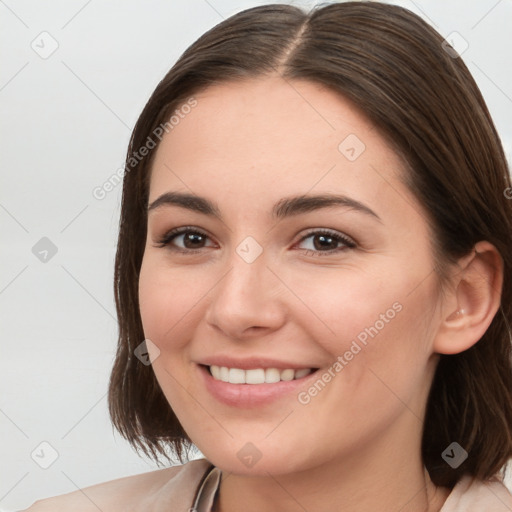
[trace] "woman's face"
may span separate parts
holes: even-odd
[[[286,82],[274,76],[244,82],[218,85],[198,94],[164,137],[154,157],[149,194],[148,232],[139,285],[141,317],[156,376],[166,397],[188,435],[208,459],[226,471],[250,474],[280,474],[342,460],[361,460],[402,447],[419,447],[425,403],[437,360],[432,347],[441,318],[426,213],[397,177],[403,164],[370,123],[351,104],[325,88],[306,81]],[[346,202],[298,202],[292,197],[345,196]],[[197,196],[202,199],[177,201],[180,194]],[[219,367],[214,378],[208,369],[211,364]],[[172,237],[168,232],[180,228],[187,228]]]

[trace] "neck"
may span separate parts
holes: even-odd
[[[357,475],[332,478],[338,473],[326,466],[322,469],[329,469],[330,474],[325,474],[319,469],[308,471],[308,475],[295,475],[260,477],[242,477],[232,474],[223,474],[218,499],[212,512],[233,512],[242,509],[246,512],[288,512],[303,510],[331,511],[335,509],[345,512],[366,512],[370,510],[385,510],[391,512],[439,512],[451,490],[435,486],[431,481],[425,469],[396,478],[396,473],[388,470],[389,475],[363,479],[357,479],[357,487],[354,482]]]
[[[249,476],[223,472],[219,493],[213,512],[234,512],[242,509],[246,512],[290,512],[300,510],[363,512],[370,510],[385,510],[391,512],[439,512],[451,490],[433,485],[421,461],[420,440],[418,434],[416,439],[396,438],[394,443],[386,436],[344,455],[304,470],[282,474],[272,474],[271,470],[265,471],[265,475]]]

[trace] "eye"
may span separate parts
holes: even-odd
[[[355,248],[356,244],[352,239],[335,231],[326,229],[324,229],[311,231],[306,235],[302,237],[299,243],[301,243],[308,239],[312,239],[312,243],[309,243],[310,248],[306,249],[306,254],[314,256],[322,256],[331,255],[345,250],[348,248]],[[343,244],[343,247],[338,247],[339,243]]]
[[[311,231],[300,239],[298,245],[308,239],[313,239],[313,243],[305,251],[307,255],[318,256],[331,255],[347,249],[356,247],[356,243],[350,238],[335,231],[327,229],[317,229]],[[162,248],[168,246],[174,251],[189,254],[193,252],[198,252],[205,247],[205,242],[210,238],[207,234],[196,228],[189,226],[172,229],[156,241],[156,246]],[[180,239],[184,247],[177,246],[174,242]],[[342,243],[342,247],[337,246]]]
[[[171,246],[171,249],[178,252],[188,253],[196,251],[203,248],[202,245],[207,238],[209,238],[207,234],[192,227],[188,226],[174,229],[168,232],[162,237],[156,241],[156,246],[159,247]],[[179,247],[171,243],[180,238],[185,247]]]

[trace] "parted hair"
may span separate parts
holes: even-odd
[[[246,9],[217,24],[189,46],[154,90],[136,123],[127,151],[115,267],[114,286],[119,329],[118,345],[109,385],[109,409],[113,425],[134,447],[158,463],[175,455],[181,460],[193,444],[179,422],[155,378],[151,365],[142,365],[133,352],[144,339],[138,299],[138,283],[146,236],[149,180],[153,158],[158,146],[158,127],[166,125],[176,109],[195,94],[215,84],[277,74],[287,81],[306,80],[328,87],[360,109],[401,158],[407,171],[402,180],[429,214],[427,221],[433,235],[432,250],[439,284],[448,280],[448,268],[470,252],[478,241],[487,240],[495,246],[503,259],[504,277],[500,307],[482,338],[469,349],[457,354],[441,354],[427,402],[422,438],[422,459],[434,484],[451,488],[466,474],[483,480],[498,474],[503,477],[507,462],[512,456],[512,373],[510,320],[512,316],[512,187],[507,162],[500,139],[480,91],[462,59],[429,24],[404,7],[376,2],[345,2],[318,6],[306,12],[295,6],[276,4]],[[454,440],[468,452],[467,460],[454,469],[442,459],[443,452]],[[147,143],[149,136],[156,143],[148,156],[134,163],[133,154]]]

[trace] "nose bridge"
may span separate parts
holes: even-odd
[[[235,249],[226,260],[226,272],[217,287],[209,307],[208,318],[209,323],[214,324],[230,336],[241,337],[246,329],[254,327],[276,329],[283,320],[283,306],[276,298],[275,288],[281,285],[273,274],[267,267],[268,255],[261,245],[253,237],[246,237]]]

